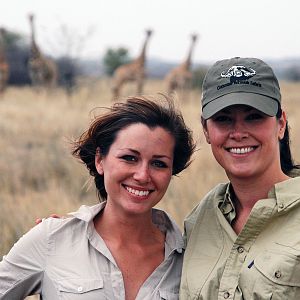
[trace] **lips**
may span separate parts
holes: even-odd
[[[247,154],[254,151],[257,147],[250,146],[248,147],[234,147],[226,148],[227,151],[233,154]]]
[[[153,190],[138,189],[134,188],[124,185],[125,189],[131,194],[132,194],[136,196],[144,197],[149,195],[152,191]]]

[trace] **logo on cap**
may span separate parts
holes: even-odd
[[[252,77],[256,74],[256,71],[254,69],[240,65],[235,65],[231,67],[226,71],[224,71],[221,73],[221,77],[226,78],[230,78],[230,81],[231,83],[235,83],[241,81],[246,80]]]

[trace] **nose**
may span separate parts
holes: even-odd
[[[240,141],[249,136],[249,134],[246,128],[243,124],[242,122],[235,122],[233,125],[232,129],[229,135],[229,137],[237,141]]]
[[[150,181],[150,173],[149,166],[145,164],[146,165],[141,165],[137,166],[137,167],[133,175],[133,178],[137,181],[141,183],[149,183]]]

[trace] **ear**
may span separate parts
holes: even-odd
[[[285,111],[282,111],[282,114],[279,120],[278,121],[279,126],[278,137],[280,141],[284,136],[285,131],[286,127],[287,119],[286,120],[286,115]]]
[[[207,128],[207,121],[202,118],[201,119],[201,120],[203,132],[205,136],[207,143],[210,144],[209,134]]]
[[[100,175],[103,175],[104,173],[102,162],[102,157],[101,152],[99,147],[97,147],[96,151],[95,160],[95,164],[97,171]]]

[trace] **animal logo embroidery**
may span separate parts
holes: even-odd
[[[221,73],[221,77],[226,78],[230,78],[230,82],[233,83],[235,83],[241,81],[246,80],[252,77],[256,74],[256,71],[254,69],[240,65],[236,65],[231,67],[226,71],[224,71]]]

